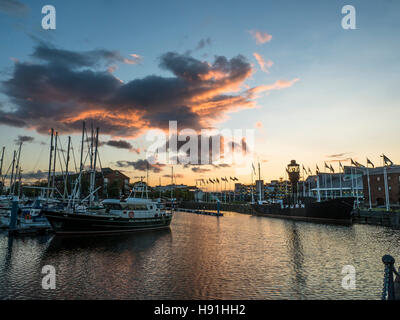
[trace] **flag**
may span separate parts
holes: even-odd
[[[330,169],[330,167],[325,163],[327,162],[324,162],[325,166],[325,169],[326,167],[329,171]]]
[[[335,172],[332,166],[333,165],[330,165],[330,169],[333,174]]]
[[[311,176],[312,174],[312,172],[310,168],[308,166],[308,171]]]
[[[365,166],[361,164],[356,161],[355,162],[358,168],[359,167],[365,167]]]
[[[375,168],[373,163],[367,158],[367,167],[369,163],[373,168]]]
[[[319,174],[319,170],[320,172],[318,165],[316,165],[316,174]]]
[[[238,178],[234,177],[234,181],[238,181]]]
[[[218,178],[214,179],[218,182],[216,183],[220,183],[220,182]]]
[[[253,163],[252,162],[252,167],[254,174],[256,174],[255,167]]]
[[[230,180],[232,181],[236,181],[231,177],[230,175]]]
[[[342,170],[344,171],[344,168],[340,161],[339,160],[339,165]]]
[[[351,164],[357,167],[357,164],[355,162],[355,160],[354,162],[352,158],[351,160]]]
[[[209,182],[214,184],[214,181],[210,178],[209,177]]]
[[[393,166],[393,162],[387,157],[383,154],[382,156],[384,161],[385,165],[388,165],[389,162],[389,166]]]
[[[303,171],[307,172],[307,171],[304,166],[303,164],[302,167]]]

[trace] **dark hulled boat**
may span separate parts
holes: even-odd
[[[253,204],[253,208],[256,214],[257,215],[313,222],[318,222],[340,224],[352,224],[352,214],[355,198],[353,197],[342,197],[320,201],[320,196],[318,196],[318,200],[311,198],[305,198],[300,201],[296,198],[297,192],[297,187],[300,176],[300,167],[295,160],[292,160],[286,169],[292,186],[292,192],[291,196],[280,203],[270,204]],[[318,195],[319,193],[319,182],[318,171],[317,173]]]
[[[349,197],[351,198],[339,198],[327,200],[319,202],[315,201],[307,201],[303,204],[292,205],[288,204],[284,205],[278,204],[254,204],[253,208],[257,215],[288,219],[305,221],[322,223],[343,224],[352,224],[352,218],[351,211],[352,213],[355,198]]]
[[[58,234],[70,235],[77,234],[97,234],[122,233],[168,228],[172,219],[173,214],[159,207],[158,203],[150,200],[142,199],[129,198],[125,201],[110,199],[103,202],[105,208],[101,210],[82,212],[81,213],[71,212],[67,210],[58,210],[44,209],[43,213],[50,223],[54,231]]]

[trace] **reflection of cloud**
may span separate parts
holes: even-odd
[[[256,41],[257,44],[263,44],[268,42],[271,41],[272,37],[272,35],[268,34],[268,33],[256,30],[251,30],[250,33]]]

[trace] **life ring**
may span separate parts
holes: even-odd
[[[134,212],[132,211],[129,212],[129,217],[132,218],[134,218]]]
[[[26,220],[30,220],[31,219],[31,215],[29,214],[28,213],[25,217]]]

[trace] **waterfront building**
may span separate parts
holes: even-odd
[[[362,168],[351,166],[344,166],[344,173],[323,173],[321,172],[317,175],[308,176],[304,183],[300,180],[299,185],[299,197],[303,196],[317,198],[319,190],[321,199],[331,199],[341,197],[355,197],[362,201],[364,197],[363,176],[364,172],[364,168]],[[318,187],[317,179],[319,179],[319,189]]]
[[[385,177],[384,170],[386,167],[388,200],[391,207],[400,207],[400,165],[394,165],[392,166],[381,167],[371,168],[363,168],[364,173],[363,177],[363,181],[365,200],[365,204],[369,206],[369,193],[371,196],[371,206],[384,206],[386,197],[385,190]],[[369,187],[368,189],[368,176],[369,178]]]

